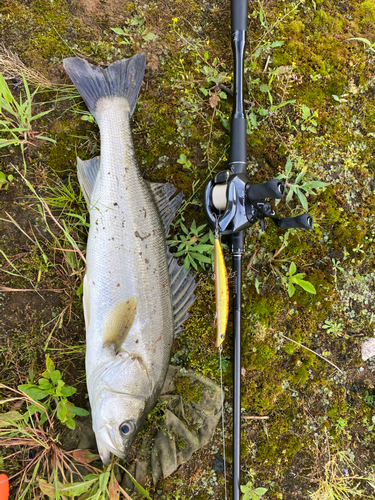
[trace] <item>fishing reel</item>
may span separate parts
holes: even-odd
[[[272,179],[262,184],[252,185],[245,173],[234,173],[230,170],[224,170],[211,179],[206,186],[203,201],[203,208],[207,219],[212,230],[221,235],[234,234],[249,227],[259,220],[263,231],[265,227],[264,219],[267,217],[272,219],[276,225],[283,229],[297,228],[312,229],[313,219],[310,214],[303,214],[296,217],[280,218],[276,217],[270,202],[265,200],[269,198],[280,199],[285,195],[285,187],[282,181],[278,179]]]

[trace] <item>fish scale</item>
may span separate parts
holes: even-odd
[[[167,249],[165,239],[170,223],[182,200],[182,194],[170,199],[175,191],[174,186],[148,183],[142,177],[136,158],[131,135],[130,122],[135,106],[145,67],[145,54],[138,54],[129,59],[117,61],[105,69],[96,67],[79,58],[67,58],[63,65],[99,124],[101,141],[101,157],[86,161],[78,160],[78,178],[88,206],[90,215],[90,227],[87,246],[87,268],[83,286],[83,296],[86,330],[86,377],[95,434],[100,455],[104,463],[109,463],[111,452],[120,457],[126,457],[140,427],[157,400],[164,383],[169,364],[174,334],[189,315],[187,310],[195,298],[194,291],[196,284],[193,277],[181,269]],[[170,277],[177,280],[171,292]]]

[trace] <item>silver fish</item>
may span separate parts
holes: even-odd
[[[79,58],[64,59],[64,67],[99,125],[101,140],[101,156],[88,161],[78,160],[78,178],[90,211],[90,227],[87,248],[87,267],[84,283],[83,299],[86,329],[86,375],[94,429],[101,460],[108,465],[111,452],[122,459],[126,456],[140,427],[159,396],[167,373],[175,333],[189,315],[187,311],[194,299],[195,279],[180,267],[167,249],[165,239],[171,221],[182,200],[182,193],[171,199],[176,190],[171,184],[149,184],[141,176],[131,136],[130,121],[135,108],[145,69],[146,59],[144,54],[137,54],[131,58],[115,62],[106,69],[98,68]]]

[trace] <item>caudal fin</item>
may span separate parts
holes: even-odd
[[[84,100],[91,113],[95,116],[95,110],[97,101],[104,97],[123,97],[128,101],[131,115],[133,113],[136,105],[141,84],[143,80],[146,62],[146,57],[144,53],[139,53],[130,58],[117,61],[109,65],[106,69],[100,68],[89,63],[85,60],[77,57],[72,57],[64,59],[63,64],[66,71]]]

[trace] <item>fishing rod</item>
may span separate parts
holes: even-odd
[[[206,184],[203,202],[204,211],[209,224],[215,235],[215,274],[216,286],[217,330],[216,346],[221,349],[224,341],[227,321],[227,293],[225,285],[227,279],[224,260],[219,239],[221,235],[229,235],[231,252],[233,260],[233,458],[232,466],[233,482],[233,500],[240,500],[240,455],[241,433],[241,299],[242,277],[242,257],[245,251],[245,230],[260,220],[262,229],[265,229],[264,218],[271,218],[276,225],[282,229],[297,228],[312,229],[313,219],[310,214],[303,214],[296,217],[278,218],[267,199],[281,199],[286,191],[282,180],[272,179],[262,184],[252,185],[247,175],[247,152],[246,119],[244,107],[244,59],[246,44],[248,0],[231,0],[231,30],[234,68],[233,108],[231,122],[229,168],[219,173]]]

